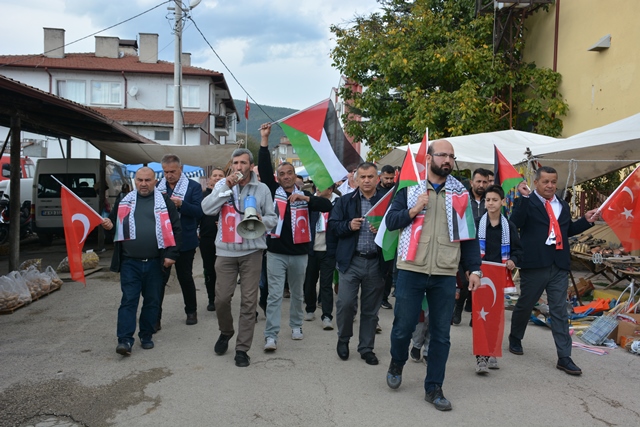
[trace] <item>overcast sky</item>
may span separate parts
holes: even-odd
[[[356,15],[370,14],[380,8],[376,0],[277,0],[273,1],[251,0],[203,0],[191,13],[193,19],[233,74],[259,104],[302,109],[330,96],[331,88],[339,84],[340,75],[331,65],[329,53],[334,44],[328,26],[348,22]],[[76,40],[132,17],[159,4],[163,0],[0,0],[5,19],[0,27],[0,54],[37,54],[43,51],[43,27],[65,28],[65,43]],[[99,34],[128,39],[137,38],[139,33],[159,33],[159,59],[174,62],[174,37],[172,33],[173,13],[166,9],[172,4],[165,4],[144,15]],[[214,54],[192,24],[188,20],[184,32],[183,51],[192,53],[192,64],[224,73],[234,98],[244,100],[245,94]],[[66,52],[95,52],[94,36],[65,48]]]

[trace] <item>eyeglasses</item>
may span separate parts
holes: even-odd
[[[446,157],[450,158],[450,159],[455,161],[456,159],[455,155],[454,154],[442,153],[434,153],[433,156],[436,157],[442,157],[446,158]]]

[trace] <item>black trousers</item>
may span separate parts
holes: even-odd
[[[333,274],[335,267],[335,258],[327,256],[327,251],[314,251],[314,255],[309,255],[304,286],[304,298],[306,306],[306,312],[311,313],[315,312],[318,297],[316,287],[318,280],[320,281],[320,298],[322,306],[322,318],[328,317],[329,319],[333,319],[333,292],[332,288]]]
[[[175,264],[177,277],[182,291],[185,307],[185,314],[195,313],[197,309],[196,293],[195,284],[192,271],[195,254],[195,249],[181,252]],[[161,293],[159,314],[158,318],[161,319],[162,313],[162,304],[164,299],[165,289],[171,273],[171,267],[167,268],[163,268],[163,284]]]
[[[207,292],[209,304],[214,304],[215,300],[215,290],[216,276],[215,265],[216,257],[215,238],[201,238],[200,241],[199,247],[203,263],[203,269],[205,285]]]

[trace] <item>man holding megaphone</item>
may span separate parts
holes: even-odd
[[[270,190],[265,184],[261,183],[252,171],[254,161],[252,153],[246,149],[236,149],[232,154],[232,164],[230,174],[216,184],[211,193],[202,202],[202,208],[205,215],[219,215],[219,229],[215,244],[217,257],[215,264],[216,277],[215,294],[215,303],[220,333],[214,348],[215,354],[222,355],[227,351],[229,341],[235,333],[231,311],[231,300],[236,288],[238,275],[240,278],[241,302],[235,360],[236,366],[245,367],[251,363],[247,353],[251,346],[255,327],[255,313],[258,297],[258,287],[261,271],[263,251],[267,248],[265,235],[265,231],[274,227],[277,222]]]

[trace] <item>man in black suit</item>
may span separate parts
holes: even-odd
[[[535,188],[533,195],[524,181],[517,187],[523,197],[516,199],[510,220],[520,229],[520,236],[524,254],[521,265],[521,293],[512,316],[509,340],[509,352],[518,355],[524,354],[521,343],[533,307],[546,290],[551,318],[551,327],[558,355],[557,368],[571,375],[579,375],[583,372],[571,359],[572,340],[569,334],[567,308],[568,273],[570,269],[570,257],[568,237],[581,233],[592,226],[597,217],[595,209],[587,212],[585,216],[574,222],[571,218],[569,205],[556,197],[558,175],[556,170],[550,167],[541,167],[536,172],[534,183]]]

